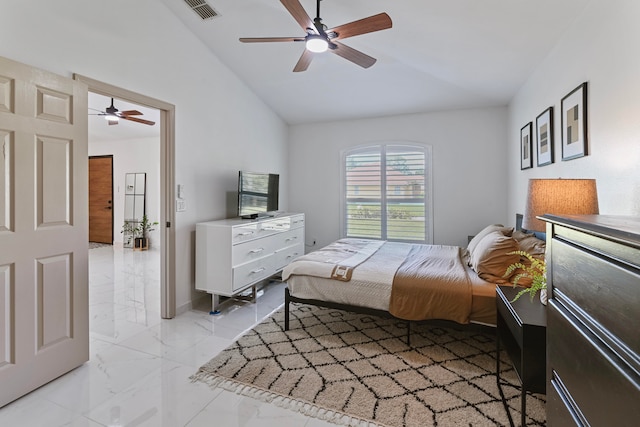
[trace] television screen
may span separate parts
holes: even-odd
[[[240,171],[238,183],[238,216],[243,217],[254,217],[278,210],[279,175],[275,174]]]

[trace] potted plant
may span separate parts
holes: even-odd
[[[513,278],[513,287],[517,286],[519,281],[530,278],[531,282],[530,286],[523,289],[517,294],[511,302],[515,301],[523,295],[528,293],[532,300],[538,291],[541,291],[540,298],[541,303],[546,305],[547,297],[546,263],[544,259],[539,259],[524,251],[514,251],[509,254],[517,254],[527,259],[530,263],[518,262],[510,265],[507,270],[504,276],[505,278],[509,277],[518,269],[517,273]]]
[[[159,224],[157,221],[151,223],[145,213],[142,218],[142,220],[135,229],[134,245],[134,249],[142,250],[146,250],[149,246],[149,242],[148,233],[154,230],[155,226]]]

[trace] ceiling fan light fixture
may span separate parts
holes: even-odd
[[[306,49],[312,52],[317,53],[321,53],[327,51],[328,47],[328,41],[323,37],[319,35],[308,35],[306,39]]]
[[[107,114],[104,116],[107,121],[113,121],[117,122],[119,121],[119,117],[117,115],[113,114]]]

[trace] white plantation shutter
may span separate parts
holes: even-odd
[[[389,144],[357,148],[346,152],[344,156],[344,233],[346,237],[374,238],[394,241],[431,242],[430,231],[430,216],[431,208],[426,201],[430,199],[430,186],[426,177],[430,175],[430,158],[429,151],[425,146]]]

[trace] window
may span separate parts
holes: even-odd
[[[344,153],[343,162],[343,221],[343,234],[347,237],[371,238],[395,241],[422,242],[432,243],[430,193],[430,147],[417,145],[384,144],[353,149]]]

